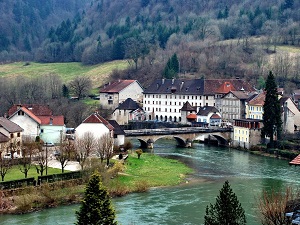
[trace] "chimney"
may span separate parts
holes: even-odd
[[[181,91],[184,84],[184,81],[182,81],[180,87],[180,91]]]
[[[165,79],[163,77],[162,82],[163,85],[165,80]]]
[[[173,77],[172,82],[172,86],[174,84],[174,80],[175,80]]]

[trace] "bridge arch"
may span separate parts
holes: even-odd
[[[190,147],[192,146],[192,142],[193,140],[189,138],[185,138],[177,135],[178,136],[170,135],[162,135],[164,136],[159,136],[153,139],[151,138],[147,139],[139,138],[136,139],[140,142],[140,148],[153,148],[154,143],[158,140],[160,139],[169,138],[174,138],[177,144],[177,146],[182,147]]]

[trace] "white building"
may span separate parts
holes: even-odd
[[[142,95],[143,89],[143,87],[139,84],[137,80],[119,80],[114,82],[110,82],[103,87],[100,91],[100,106],[104,108],[105,109],[114,109],[119,106],[119,104],[123,102],[127,99],[130,98],[135,101],[138,102],[142,102],[143,94]]]
[[[184,103],[189,102],[191,106],[198,108],[204,106],[215,106],[216,91],[223,85],[223,83],[229,80],[217,79],[201,79],[186,80],[178,79],[165,79],[157,80],[150,85],[143,93],[144,94],[143,105],[144,110],[147,114],[147,119],[150,120],[169,121],[176,122],[181,122],[181,108],[183,107]],[[233,85],[234,89],[239,90],[243,88],[245,90],[253,90],[252,86],[246,82],[242,80],[238,79],[229,79],[230,83]]]

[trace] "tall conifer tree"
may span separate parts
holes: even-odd
[[[114,221],[115,219],[115,212],[112,206],[110,198],[107,191],[103,185],[101,181],[101,177],[99,173],[94,173],[91,177],[86,187],[82,204],[79,210],[80,211],[76,211],[77,221],[76,225],[114,225],[118,223]]]
[[[228,181],[225,181],[225,182],[220,192],[219,196],[217,196],[215,205],[206,206],[206,214],[204,218],[205,220],[205,225],[245,225],[246,221],[245,212],[238,200],[237,197],[231,188]]]
[[[274,136],[275,132],[278,140],[279,138],[280,140],[282,127],[281,112],[280,102],[278,98],[277,87],[275,79],[273,74],[270,70],[266,83],[266,89],[265,87],[266,95],[265,102],[263,108],[264,112],[263,117],[263,122],[264,126],[262,130],[262,134],[270,138],[270,147],[273,148],[274,146]]]

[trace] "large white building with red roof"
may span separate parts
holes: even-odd
[[[104,87],[100,89],[100,107],[104,108],[105,109],[114,109],[118,107],[120,103],[124,102],[126,99],[130,98],[135,101],[138,102],[142,102],[143,96],[143,88],[139,83],[137,80],[118,80],[104,85]]]
[[[36,105],[32,104],[28,105],[27,104],[23,105],[15,105],[10,108],[8,112],[8,116],[9,120],[19,125],[24,130],[22,135],[29,137],[33,139],[38,135],[44,142],[53,143],[59,143],[62,139],[65,132],[64,117],[61,115],[56,116],[52,114],[52,110],[48,106],[44,105]]]

